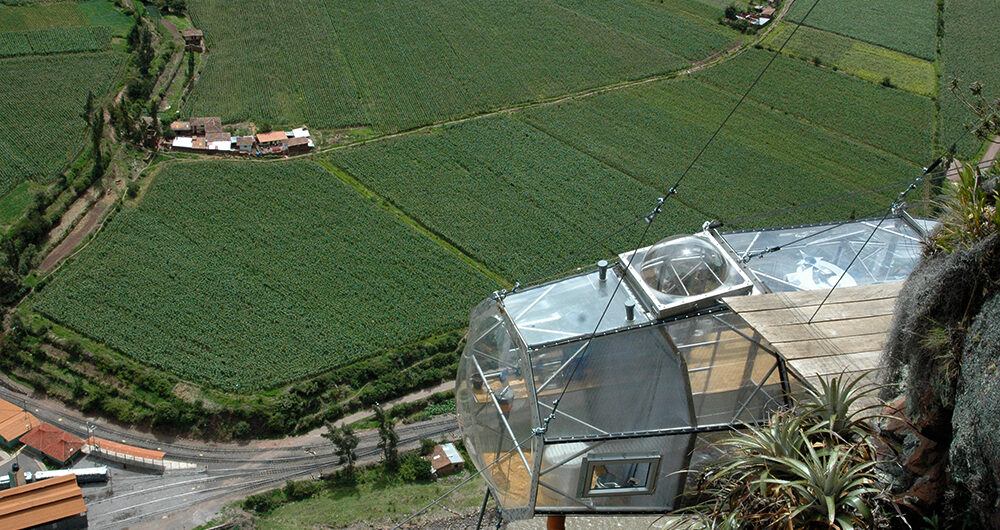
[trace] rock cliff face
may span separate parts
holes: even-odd
[[[997,504],[1000,487],[1000,386],[996,365],[1000,364],[1000,266],[1000,234],[994,233],[970,247],[946,253],[927,254],[907,281],[900,294],[884,360],[886,388],[882,397],[892,403],[885,412],[900,416],[903,421],[888,421],[882,432],[899,444],[898,466],[888,466],[901,499],[925,514],[944,514],[957,521],[970,517],[983,527],[1000,528],[1000,509]]]

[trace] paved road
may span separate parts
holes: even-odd
[[[25,403],[28,409],[40,419],[81,437],[87,437],[89,427],[96,436],[140,447],[165,451],[167,459],[195,463],[197,468],[155,474],[113,465],[111,484],[85,487],[90,527],[114,529],[148,526],[158,528],[189,528],[208,522],[221,506],[252,493],[280,486],[287,480],[316,477],[337,467],[338,458],[332,445],[324,439],[311,435],[277,441],[260,441],[249,444],[209,444],[163,440],[80,416],[44,400],[39,400],[0,386],[0,397],[14,403]],[[397,427],[401,448],[417,447],[421,438],[457,437],[458,424],[454,416],[448,415],[426,421]],[[359,435],[358,455],[362,461],[376,459],[378,435],[373,431],[361,431]],[[74,468],[106,464],[89,456],[76,463]]]

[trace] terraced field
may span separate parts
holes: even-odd
[[[463,325],[469,306],[491,287],[485,278],[453,255],[361,197],[313,161],[268,164],[217,162],[170,165],[159,176],[140,204],[116,216],[95,242],[33,301],[33,308],[130,356],[193,381],[233,391],[262,390]]]
[[[195,24],[206,31],[212,57],[184,112],[194,115],[221,115],[225,122],[251,121],[333,128],[367,125],[386,133],[584,89],[675,70],[739,42],[743,37],[717,24],[705,6],[690,0],[662,5],[640,0],[516,0],[495,3],[484,0],[329,0],[278,4],[258,1],[193,0],[190,7]],[[266,26],[266,39],[258,32]]]

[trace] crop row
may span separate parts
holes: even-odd
[[[86,125],[80,115],[89,91],[98,96],[106,91],[123,63],[123,57],[119,52],[106,52],[51,56],[16,57],[0,60],[0,196],[4,195],[18,183],[29,178],[47,183],[79,149],[86,134]]]
[[[704,219],[714,218],[726,221],[808,203],[822,198],[869,188],[915,176],[920,167],[891,154],[754,101],[747,101],[735,114],[685,178],[677,199],[700,211]],[[574,108],[546,107],[526,111],[528,120],[569,144],[621,169],[659,190],[666,190],[683,174],[688,164],[733,107],[740,96],[690,79],[648,85],[642,89],[601,95],[562,106]],[[790,217],[776,217],[757,221],[758,226],[788,224],[843,218],[854,212],[860,215],[883,204],[884,198],[870,196],[861,201],[799,211]]]
[[[170,166],[161,173],[141,203],[118,214],[84,253],[45,288],[33,304],[45,314],[132,357],[190,380],[229,390],[259,390],[330,369],[464,324],[470,304],[490,292],[490,284],[471,267],[359,196],[331,174],[312,162],[268,164],[210,162]]]
[[[253,1],[234,3],[221,0],[208,0],[191,5],[195,23],[209,34],[213,57],[191,96],[192,114],[221,114],[225,121],[303,121],[317,127],[341,127],[370,124],[383,131],[399,130],[495,108],[672,70],[734,43],[735,34],[712,22],[674,7],[633,0],[567,2],[562,0],[496,2],[448,0],[353,0],[282,4]]]
[[[577,266],[634,247],[642,225],[605,242],[601,237],[650,209],[655,198],[666,193],[735,102],[737,96],[701,82],[686,80],[660,83],[522,111],[517,117],[499,116],[470,121],[438,131],[336,151],[328,155],[332,161],[479,260],[514,281],[564,272],[569,255]],[[678,196],[667,204],[646,242],[665,235],[697,230],[703,221],[714,218],[729,221],[915,177],[920,167],[892,154],[751,100],[738,112],[684,181]],[[883,208],[898,189],[757,221],[755,227],[845,218]],[[917,139],[926,137],[926,131],[911,131]]]
[[[614,251],[624,251],[639,232],[629,232],[611,241],[599,241],[598,236],[652,208],[657,191],[510,116],[499,116],[464,123],[433,134],[424,134],[337,152],[330,155],[332,161],[479,260],[513,281],[531,280],[596,242],[597,246],[579,260],[595,260]],[[692,229],[698,217],[682,206],[680,211],[671,210],[669,223]]]
[[[23,55],[45,54],[75,52],[97,51],[108,50],[111,40],[111,28],[104,26],[75,27],[0,33],[0,57],[7,57]]]

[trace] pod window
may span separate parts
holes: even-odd
[[[655,487],[660,457],[652,455],[630,456],[626,455],[602,456],[589,455],[583,459],[583,468],[585,472],[582,477],[579,493],[581,497],[592,497],[622,495],[640,495],[653,493]]]

